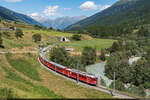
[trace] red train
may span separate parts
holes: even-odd
[[[77,80],[77,77],[79,81],[92,85],[97,85],[97,77],[94,75],[89,73],[78,71],[77,70],[68,68],[53,62],[47,59],[44,55],[40,54],[39,58],[40,62],[48,68],[53,70],[68,77],[72,78]]]

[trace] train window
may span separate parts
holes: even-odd
[[[82,78],[86,79],[86,76],[83,75]]]
[[[91,78],[92,81],[95,81],[95,78]]]
[[[79,77],[82,77],[81,73],[80,75],[79,73]]]
[[[65,70],[59,67],[56,68],[62,71]]]
[[[76,73],[72,72],[73,75],[76,75]]]

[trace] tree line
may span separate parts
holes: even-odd
[[[91,47],[84,47],[83,52],[82,50],[82,55],[77,55],[73,56],[69,55],[69,53],[64,49],[66,48],[58,46],[53,48],[52,48],[50,52],[50,56],[49,59],[57,63],[65,66],[71,68],[75,68],[76,70],[77,65],[79,65],[79,69],[83,71],[85,71],[85,66],[92,64],[94,64],[96,61],[96,49]]]
[[[113,72],[117,73],[116,74],[116,79],[118,84],[117,89],[132,92],[137,93],[142,96],[145,96],[146,94],[144,91],[144,89],[149,89],[150,87],[150,67],[150,50],[149,43],[150,45],[149,37],[148,39],[146,34],[146,36],[142,35],[144,37],[138,37],[138,36],[135,38],[129,36],[121,39],[116,42],[112,43],[114,44],[107,50],[110,52],[110,56],[107,61],[105,68],[105,72],[107,77],[111,79],[113,79]],[[131,56],[138,57],[142,57],[139,60],[131,65],[129,63],[129,59]],[[124,84],[130,84],[130,89],[128,90],[125,89]],[[138,31],[141,32],[141,30]],[[145,34],[147,33],[142,33]],[[138,92],[139,91],[141,92]]]

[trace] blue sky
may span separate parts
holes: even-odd
[[[39,17],[44,18],[51,18],[51,19],[64,16],[79,16],[83,15],[86,16],[90,16],[100,11],[101,11],[106,8],[109,7],[117,1],[118,0],[0,0],[0,5],[8,8],[17,12],[21,13],[26,14],[36,19],[36,17],[39,18]]]

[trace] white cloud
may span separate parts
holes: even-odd
[[[97,5],[92,1],[86,1],[86,2],[80,5],[80,8],[84,10],[96,10],[97,9]]]
[[[33,13],[31,13],[26,15],[38,21],[42,21],[50,17],[51,17],[51,18],[60,16],[62,15],[58,13],[59,6],[57,5],[53,6],[48,6],[40,13],[35,12]],[[67,10],[68,10],[68,9],[67,8]]]
[[[84,3],[80,5],[80,9],[87,11],[90,10],[100,10],[101,11],[111,6],[109,5],[98,5],[94,3],[96,2],[91,1],[88,1],[84,2]]]
[[[13,2],[11,3],[23,1],[21,0],[3,0],[7,2]]]
[[[38,21],[44,20],[46,18],[44,16],[40,16],[39,13],[35,12],[35,13],[28,14],[26,15]]]
[[[39,16],[39,14],[35,12],[35,13],[30,14],[26,14],[29,15],[31,17],[35,17]]]
[[[58,15],[57,11],[59,7],[60,6],[56,5],[54,6],[47,6],[45,10],[43,12],[45,16],[58,16],[59,14]]]

